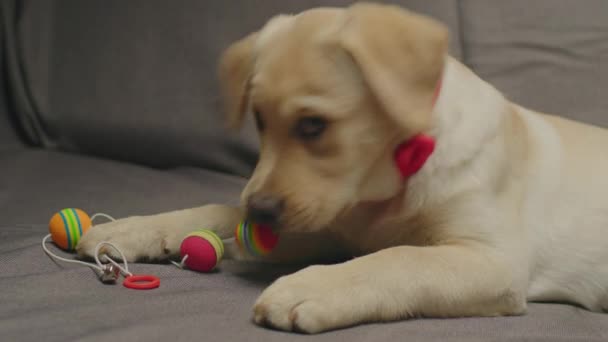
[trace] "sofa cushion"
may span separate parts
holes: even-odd
[[[46,228],[42,223],[5,228],[0,233],[0,329],[3,339],[7,341],[188,341],[307,341],[312,338],[316,341],[460,341],[464,342],[489,341],[606,341],[608,337],[608,315],[589,312],[573,306],[554,304],[530,304],[527,315],[514,317],[440,319],[424,319],[378,324],[369,324],[326,333],[313,337],[285,333],[257,327],[251,321],[251,306],[264,287],[278,277],[296,271],[298,267],[241,263],[224,260],[216,273],[204,274],[178,269],[172,265],[132,264],[129,269],[135,273],[154,274],[162,280],[159,289],[144,292],[125,289],[120,285],[102,285],[87,267],[52,263],[40,249],[40,240]],[[56,251],[66,258],[72,256]]]
[[[3,16],[0,11],[0,150],[13,148],[23,146],[16,131],[16,127],[14,121],[15,118],[12,116],[12,112],[9,106],[9,102],[7,70],[5,64],[5,48],[6,44],[5,39],[5,27],[2,20]]]
[[[89,213],[102,212],[118,217],[149,214],[197,206],[207,203],[220,203],[237,205],[240,193],[246,179],[200,169],[180,168],[169,171],[156,170],[131,164],[77,155],[38,149],[21,149],[17,150],[0,151],[0,213],[4,224],[29,224],[37,222],[45,225],[55,212],[65,207],[79,207]]]
[[[608,12],[608,2],[603,0],[576,1],[560,0],[531,1],[523,0],[499,1],[461,0],[462,16],[463,58],[480,76],[494,85],[514,101],[531,108],[602,126],[608,127]]]
[[[44,1],[24,0],[19,7],[18,34],[19,62],[25,69],[23,83],[27,84],[34,105],[21,111],[23,116],[38,117],[44,130],[40,139],[47,146],[160,167],[183,165],[198,166],[244,176],[250,173],[257,157],[257,139],[250,121],[240,133],[225,132],[217,93],[216,66],[219,53],[232,42],[257,29],[271,16],[282,12],[293,13],[311,7],[323,5],[347,5],[353,1],[330,1],[268,0],[261,3],[244,0],[232,1],[181,1],[177,3],[156,0],[85,2],[76,0]],[[455,0],[434,2],[427,6],[423,0],[396,2],[440,18],[457,31]],[[458,40],[452,40],[452,52],[459,54]]]
[[[120,285],[102,285],[91,270],[82,266],[53,262],[42,251],[40,241],[47,232],[47,221],[56,210],[71,206],[81,207],[89,213],[104,212],[119,217],[152,213],[195,206],[211,202],[235,204],[245,179],[192,168],[161,171],[113,161],[42,150],[0,151],[0,243],[0,330],[3,341],[131,341],[288,341],[310,340],[310,337],[259,328],[251,323],[251,306],[260,292],[276,278],[295,271],[301,267],[242,263],[223,260],[217,273],[203,274],[179,269],[169,264],[130,264],[130,271],[153,274],[161,279],[160,289],[144,292],[125,289]],[[395,340],[422,341],[606,341],[608,337],[608,315],[590,312],[573,306],[553,304],[530,304],[528,315],[516,317],[443,319],[423,319],[381,324],[369,324],[315,336],[314,341],[391,341]],[[74,257],[49,246],[57,253],[68,258]]]

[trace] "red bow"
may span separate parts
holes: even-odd
[[[435,138],[422,134],[420,134],[415,136],[406,142],[399,145],[395,151],[394,160],[403,178],[406,179],[418,172],[433,152],[435,147]]]

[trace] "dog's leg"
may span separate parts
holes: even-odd
[[[312,266],[293,274],[280,278],[262,293],[254,307],[254,322],[283,330],[315,333],[365,322],[386,321],[419,316],[435,317],[488,316],[522,314],[526,307],[525,287],[518,285],[511,270],[489,251],[482,248],[464,244],[427,247],[412,247],[406,246],[390,248],[340,264],[325,266]]]
[[[92,257],[96,244],[102,241],[111,242],[120,248],[129,262],[145,259],[152,260],[161,260],[178,256],[181,242],[188,233],[201,228],[210,229],[218,233],[221,238],[231,237],[234,229],[242,217],[242,212],[237,208],[221,205],[208,205],[200,207],[147,216],[136,216],[94,226],[84,235],[77,247],[77,251],[80,256]],[[120,257],[111,249],[103,250],[113,257]]]
[[[240,209],[221,205],[207,205],[198,208],[188,209],[147,216],[136,216],[94,226],[83,237],[77,247],[78,254],[82,257],[92,257],[97,244],[102,241],[108,241],[120,248],[129,262],[141,260],[161,260],[178,257],[180,245],[185,236],[194,230],[203,228],[213,230],[223,239],[233,237],[235,228],[244,215]],[[286,263],[293,262],[304,262],[340,258],[342,254],[340,249],[334,242],[331,237],[318,233],[304,233],[300,234],[289,233],[281,235],[277,248],[269,255],[259,261]],[[225,258],[240,259],[253,259],[253,257],[242,253],[237,247],[235,243],[227,243]],[[121,257],[112,249],[108,248],[103,251],[114,258]]]

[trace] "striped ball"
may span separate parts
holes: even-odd
[[[274,248],[278,242],[278,235],[275,234],[270,227],[251,223],[245,220],[238,224],[235,231],[235,240],[241,249],[254,256],[263,256],[269,254]]]
[[[67,208],[69,209],[64,209],[54,215],[49,222],[49,230],[51,237],[55,244],[64,250],[69,251],[73,251],[77,245],[80,239],[88,230],[92,225],[90,217],[82,210],[74,208]]]
[[[212,231],[204,229],[200,229],[189,234],[184,239],[180,247],[180,254],[182,258],[187,255],[189,255],[184,262],[189,269],[201,272],[208,272],[214,269],[221,260],[224,253],[224,246],[222,240]]]

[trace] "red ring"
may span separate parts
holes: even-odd
[[[160,279],[154,276],[150,275],[133,275],[125,278],[123,285],[128,288],[132,289],[143,290],[158,288],[160,284]]]

